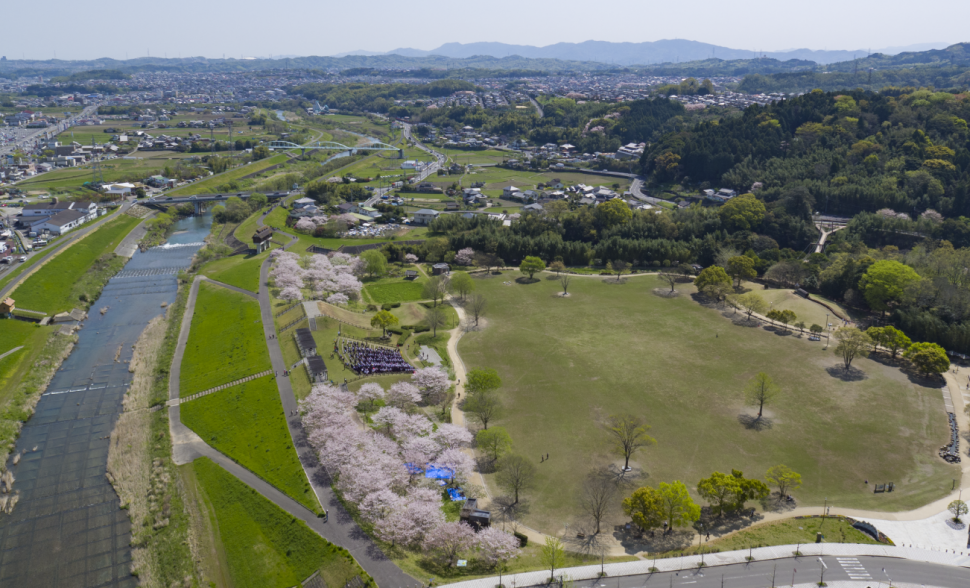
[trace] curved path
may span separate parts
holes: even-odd
[[[180,406],[168,407],[173,449],[173,461],[180,466],[199,457],[208,457],[285,511],[303,521],[322,537],[334,544],[346,548],[366,572],[383,588],[398,588],[419,585],[417,581],[406,574],[384,554],[356,524],[337,499],[330,487],[330,480],[307,442],[297,411],[296,401],[288,378],[279,375],[276,380],[291,437],[305,472],[320,502],[328,512],[328,518],[321,518],[259,477],[208,445],[196,434],[180,422]],[[261,267],[261,284],[259,295],[197,275],[191,286],[170,371],[169,388],[169,400],[179,399],[181,361],[184,355],[200,283],[208,281],[256,298],[260,301],[261,312],[273,369],[282,374],[286,368],[275,332],[267,283],[269,259]],[[295,237],[288,246],[298,241]]]

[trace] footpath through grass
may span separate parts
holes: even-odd
[[[960,468],[944,463],[935,453],[949,438],[939,387],[912,380],[897,367],[862,358],[854,361],[855,375],[846,378],[833,349],[786,332],[732,323],[733,311],[704,307],[690,298],[692,286],[678,285],[683,294],[671,300],[652,293],[664,287],[655,276],[636,277],[617,284],[614,279],[574,278],[565,299],[557,281],[544,278],[531,284],[507,283],[508,275],[476,280],[476,290],[490,301],[486,328],[464,334],[458,349],[468,369],[491,367],[502,377],[505,415],[494,423],[508,429],[516,451],[533,459],[547,453],[551,456],[539,468],[535,488],[528,495],[531,511],[523,523],[550,532],[577,514],[573,499],[588,468],[621,463],[602,427],[609,415],[632,414],[644,418],[658,444],[635,453],[631,465],[644,475],[636,483],[653,485],[681,479],[690,490],[714,471],[742,470],[746,477],[762,478],[768,468],[783,463],[801,474],[804,486],[793,493],[801,505],[836,504],[840,507],[894,511],[916,508],[948,494]],[[756,427],[744,399],[744,385],[761,370],[769,374],[782,390]],[[865,480],[896,483],[892,494],[874,494]]]
[[[202,282],[200,286],[185,352],[181,365],[180,396],[184,397],[199,392],[269,369],[271,365],[263,333],[259,305],[256,299],[219,286]]]
[[[341,588],[358,575],[372,588],[376,585],[345,549],[331,544],[311,530],[305,523],[293,517],[257,493],[207,458],[200,458],[188,466],[204,495],[204,504],[215,518],[218,536],[221,540],[233,585],[238,588],[287,588],[298,585],[318,570],[328,586]]]
[[[141,220],[128,215],[122,215],[97,229],[77,242],[69,245],[40,267],[10,294],[17,302],[17,307],[53,314],[70,310],[75,307],[86,308],[96,299],[107,280],[123,266],[127,259],[115,256],[113,250]]]
[[[323,512],[303,471],[289,435],[274,376],[265,376],[182,404],[180,411],[182,422],[202,437],[207,443],[239,463],[311,510],[318,513]]]

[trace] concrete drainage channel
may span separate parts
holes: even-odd
[[[137,578],[130,574],[130,522],[105,474],[111,433],[132,375],[127,371],[133,345],[149,321],[164,310],[162,302],[173,303],[178,289],[174,271],[156,271],[187,267],[196,247],[136,252],[126,268],[109,282],[92,308],[109,307],[105,314],[93,313],[80,330],[78,344],[52,380],[18,439],[15,453],[23,453],[18,465],[7,464],[16,478],[13,488],[20,498],[11,515],[0,515],[0,586],[41,587],[55,586],[116,587],[137,587]],[[208,232],[208,219],[188,219],[184,222],[203,234]],[[198,242],[200,236],[178,235]]]

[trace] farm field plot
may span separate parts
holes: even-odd
[[[835,504],[844,507],[893,511],[917,507],[947,494],[959,470],[937,458],[936,450],[950,438],[939,389],[912,380],[897,368],[862,358],[852,364],[864,375],[844,379],[839,358],[820,344],[787,334],[733,324],[717,310],[701,306],[685,294],[670,300],[651,293],[662,284],[654,277],[636,277],[618,285],[595,278],[574,278],[567,298],[560,298],[558,282],[546,279],[530,284],[511,283],[504,277],[478,280],[475,290],[489,298],[488,327],[464,335],[458,349],[467,367],[494,367],[502,377],[505,415],[495,423],[509,429],[516,451],[531,458],[548,452],[551,458],[541,465],[526,524],[552,533],[574,514],[569,498],[575,496],[586,468],[618,463],[601,425],[612,414],[640,414],[659,443],[640,452],[633,459],[645,485],[681,480],[690,488],[715,471],[742,470],[746,476],[762,478],[769,467],[784,463],[803,475],[804,486],[794,493],[800,505]],[[783,391],[767,408],[762,426],[749,428],[751,408],[744,405],[743,386],[760,371],[766,371]],[[873,494],[865,479],[896,483],[893,494]]]
[[[298,585],[318,570],[328,586],[343,586],[356,576],[365,574],[347,551],[327,542],[308,527],[253,490],[207,458],[201,458],[183,468],[183,472],[199,491],[201,502],[214,520],[213,527],[221,543],[232,584],[240,588],[285,588]]]
[[[264,339],[258,303],[255,298],[204,282],[200,284],[186,349],[181,368],[180,396],[186,396],[257,373],[270,369],[270,362]]]
[[[93,286],[99,279],[99,273],[111,270],[119,262],[113,255],[113,251],[129,232],[142,221],[128,215],[121,215],[70,245],[41,266],[11,293],[21,308],[54,314],[74,308],[86,306],[79,296],[83,295],[93,302],[92,296],[101,290]],[[99,258],[110,254],[110,259],[102,263]]]
[[[182,422],[198,434],[209,444],[242,465],[314,512],[322,512],[303,471],[291,442],[274,376],[265,376],[254,380],[192,400],[181,405],[180,411]]]

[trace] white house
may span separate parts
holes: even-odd
[[[519,199],[521,191],[518,187],[510,186],[503,189],[502,199]]]
[[[422,209],[414,212],[414,223],[419,224],[426,225],[438,217],[442,212],[430,209]]]
[[[117,183],[115,184],[109,184],[105,186],[105,192],[106,194],[123,196],[130,195],[135,186],[130,183]]]
[[[61,235],[84,223],[87,219],[88,215],[81,211],[67,210],[57,214],[32,228],[38,231],[49,230],[52,234]]]

